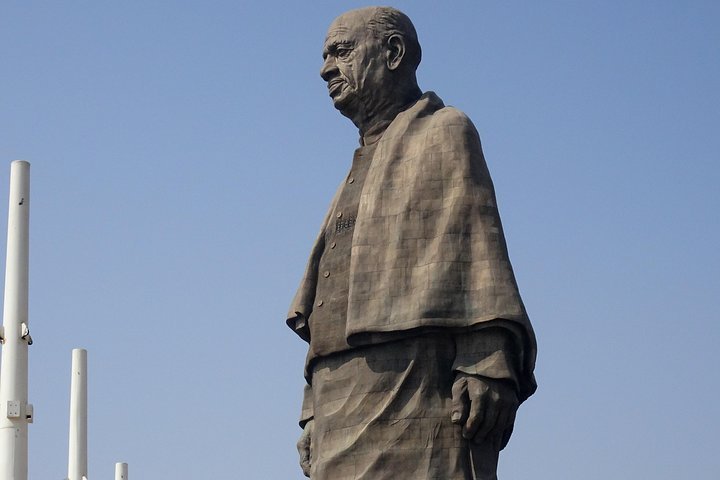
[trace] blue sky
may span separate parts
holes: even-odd
[[[54,2],[6,1],[0,9],[0,193],[6,199],[10,161],[24,158],[32,163],[30,323],[32,331],[30,394],[37,420],[30,427],[30,479],[58,479],[66,476],[70,356],[72,347],[88,348],[90,375],[90,478],[112,478],[114,462],[128,462],[132,479],[193,478],[301,479],[295,453],[304,346],[284,324],[285,313],[331,195],[348,169],[357,140],[356,128],[334,110],[318,73],[325,30],[335,15],[366,4],[352,1],[277,2],[197,1]],[[521,408],[514,437],[500,459],[503,480],[532,478],[557,480],[714,478],[720,470],[720,407],[716,352],[720,339],[720,254],[720,166],[720,3],[712,1],[505,2],[479,0],[446,2],[396,1],[415,23],[423,49],[419,84],[467,113],[478,127],[495,184],[513,265],[539,340],[538,393]]]

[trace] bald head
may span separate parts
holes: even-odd
[[[421,58],[421,51],[414,26],[406,15],[392,7],[368,7],[347,12],[336,18],[329,27],[323,50],[323,66],[320,73],[328,85],[328,90],[336,108],[363,130],[362,124],[372,123],[381,110],[393,110],[398,105],[404,105],[420,96],[415,74]]]
[[[421,60],[421,49],[415,28],[410,19],[403,12],[391,7],[367,7],[359,11],[367,11],[368,18],[367,23],[367,27],[376,39],[380,40],[384,46],[392,36],[399,36],[404,39],[406,51],[404,61],[405,67],[415,72]]]

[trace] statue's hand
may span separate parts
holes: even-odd
[[[305,425],[302,433],[297,443],[297,447],[300,458],[300,465],[305,476],[310,478],[311,456],[312,434],[314,427],[314,420],[310,419]]]
[[[498,451],[506,446],[512,433],[516,413],[519,403],[517,395],[513,387],[502,381],[461,373],[457,373],[452,389],[452,407],[451,418],[452,422],[462,426],[462,434],[465,439],[480,443],[489,441]]]

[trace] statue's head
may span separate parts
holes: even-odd
[[[413,24],[405,14],[391,7],[368,7],[347,12],[335,19],[329,27],[323,50],[323,63],[320,76],[327,82],[329,93],[336,107],[341,113],[354,121],[358,115],[371,114],[377,107],[392,101],[398,92],[418,90],[415,73],[421,59],[421,50]]]

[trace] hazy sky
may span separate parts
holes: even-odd
[[[112,478],[115,461],[129,462],[131,479],[301,479],[295,452],[305,346],[284,324],[285,314],[330,198],[349,167],[358,136],[352,124],[334,110],[319,74],[322,41],[329,22],[343,11],[366,4],[352,1],[6,1],[0,8],[0,198],[6,199],[10,161],[22,158],[32,163],[30,327],[32,332],[30,394],[36,421],[30,427],[30,479],[63,479],[67,471],[67,436],[71,348],[88,348],[90,375],[90,479]],[[500,459],[502,480],[712,479],[720,473],[720,378],[716,351],[720,342],[720,93],[720,1],[466,1],[396,1],[415,23],[423,49],[419,84],[470,115],[478,128],[494,180],[515,272],[539,340],[538,391],[520,410],[514,438]],[[5,225],[6,205],[2,199],[0,225]]]

